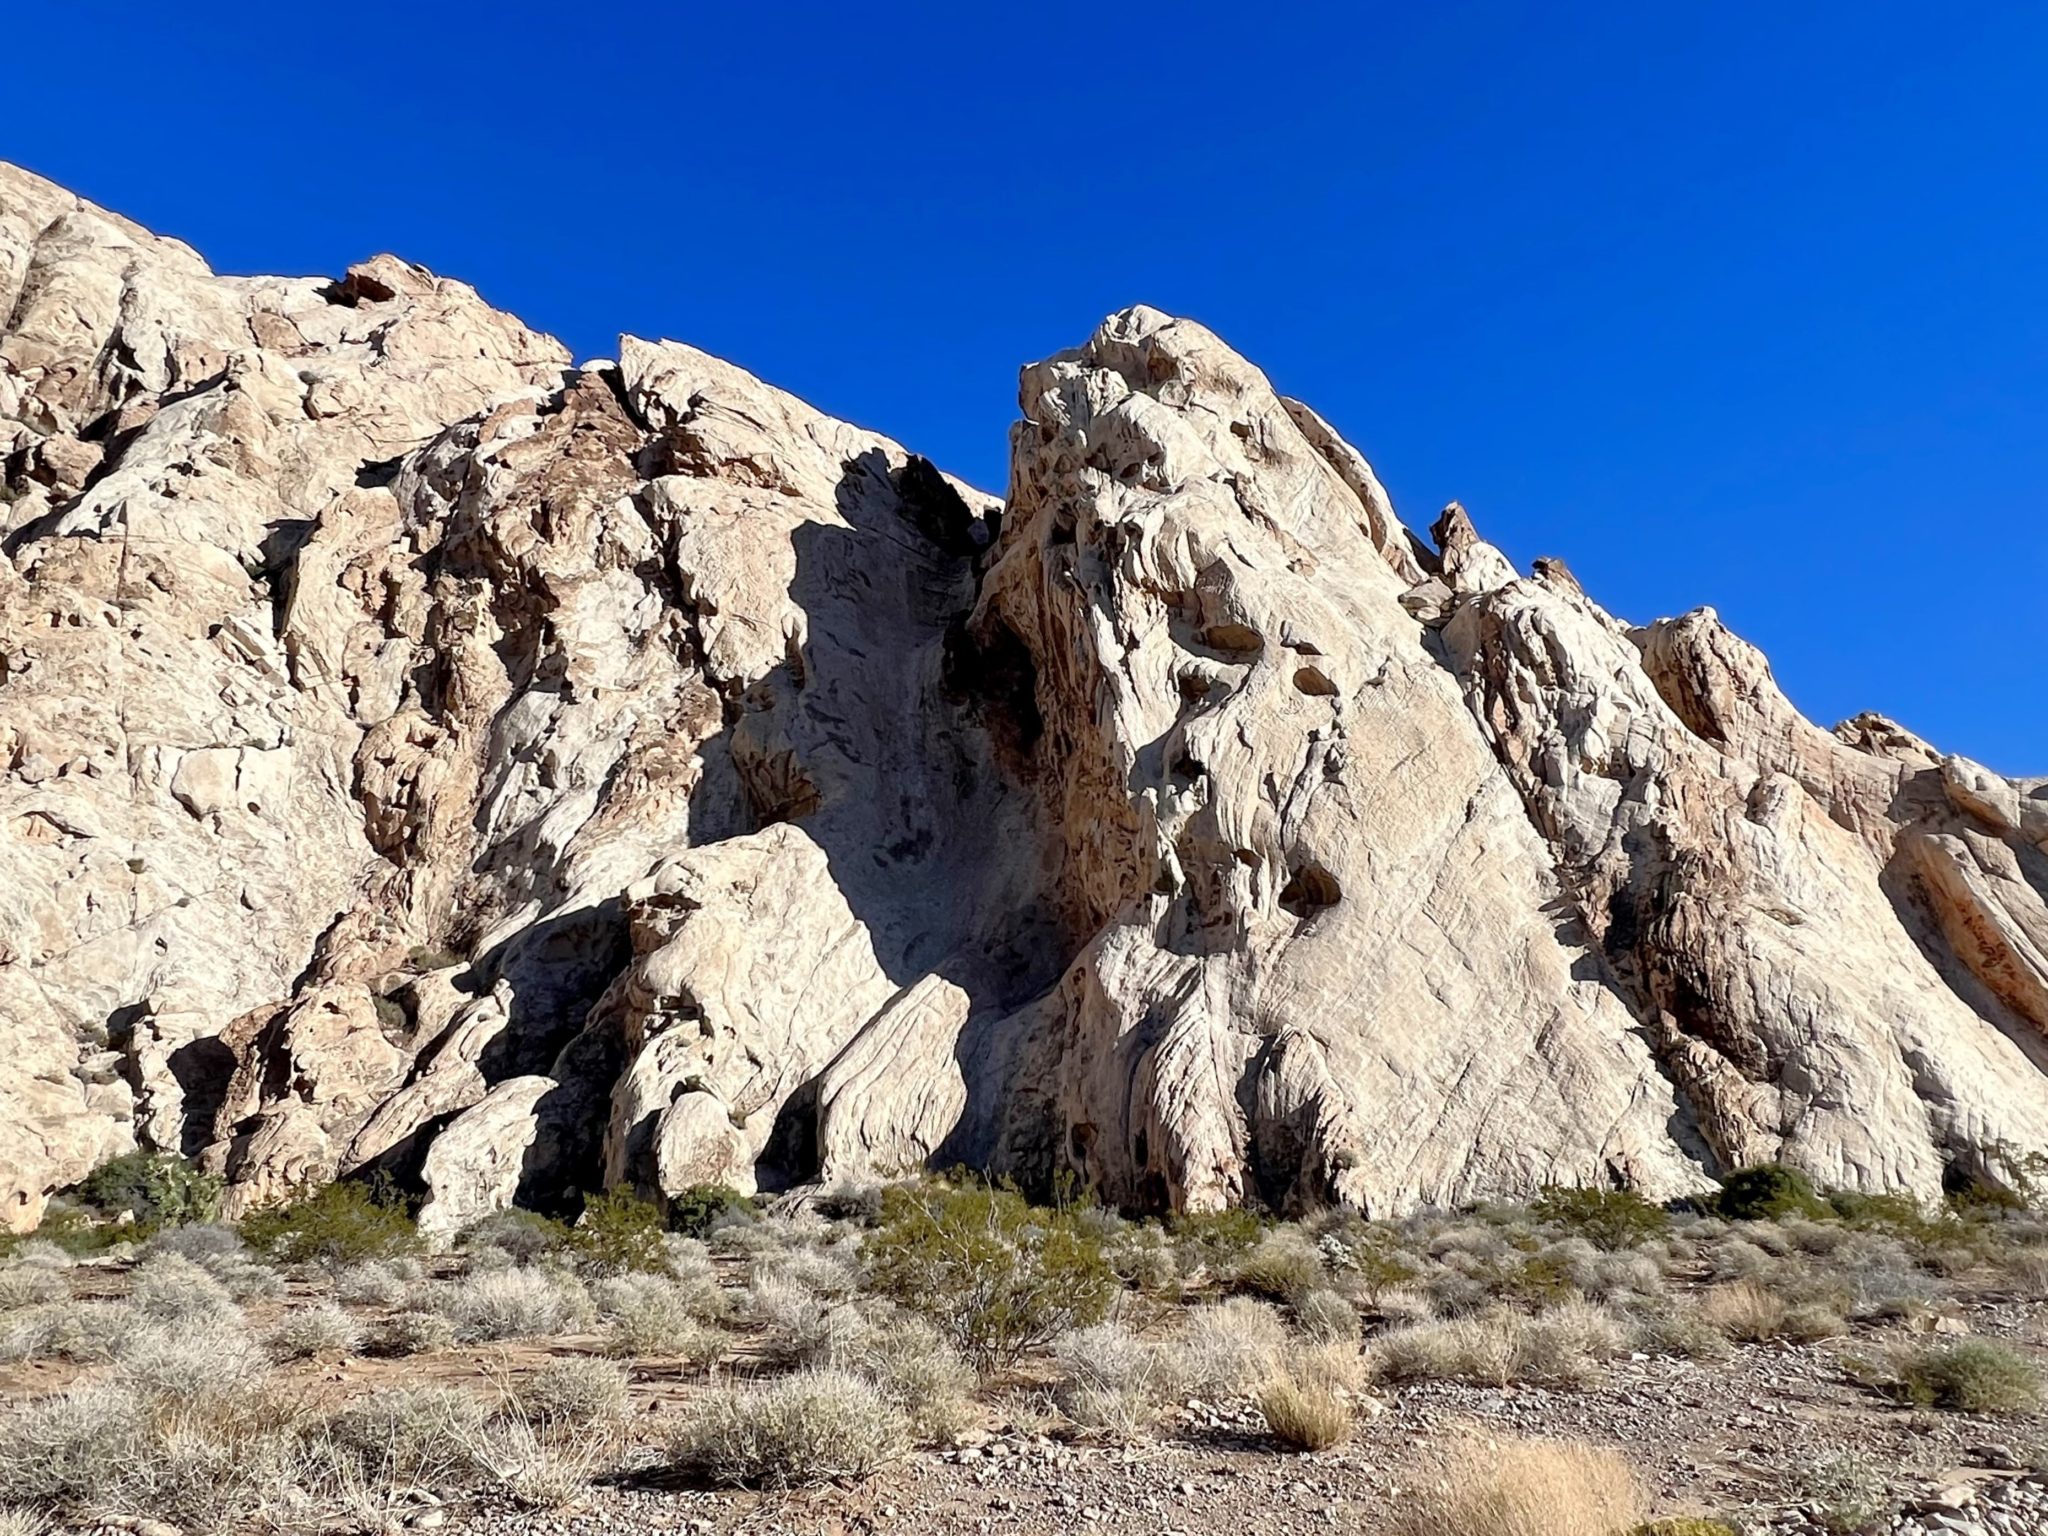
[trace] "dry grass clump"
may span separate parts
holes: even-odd
[[[600,1281],[594,1291],[595,1306],[603,1324],[607,1353],[629,1358],[670,1357],[694,1366],[708,1364],[724,1354],[727,1336],[707,1320],[723,1312],[722,1299],[714,1283],[708,1292],[697,1282],[646,1274],[631,1274]]]
[[[544,1432],[560,1428],[582,1429],[615,1422],[624,1416],[628,1398],[628,1382],[625,1372],[612,1361],[589,1357],[569,1357],[555,1360],[518,1382],[512,1389],[512,1400],[522,1414]]]
[[[305,1440],[314,1455],[341,1470],[342,1480],[372,1487],[446,1483],[474,1470],[483,1444],[490,1409],[475,1395],[454,1387],[426,1386],[380,1390],[353,1400],[309,1431]]]
[[[1758,1343],[1779,1339],[1795,1342],[1809,1342],[1846,1333],[1847,1325],[1836,1311],[1822,1302],[1790,1302],[1757,1278],[1745,1278],[1711,1288],[1699,1302],[1699,1315],[1710,1327],[1739,1342]]]
[[[1269,1381],[1260,1391],[1258,1405],[1274,1438],[1293,1449],[1315,1452],[1335,1446],[1349,1438],[1353,1423],[1353,1410],[1350,1403],[1325,1386],[1301,1383],[1282,1375]]]
[[[125,1381],[109,1380],[26,1401],[0,1420],[0,1465],[7,1467],[7,1497],[71,1520],[142,1517],[174,1523],[189,1532],[244,1530],[259,1523],[258,1515],[275,1507],[287,1489],[290,1448],[285,1415],[260,1391],[219,1392],[203,1400],[153,1394]]]
[[[1362,1330],[1358,1312],[1350,1301],[1333,1289],[1323,1288],[1301,1293],[1294,1299],[1295,1322],[1309,1338],[1321,1342],[1357,1342]]]
[[[689,1412],[668,1442],[674,1463],[722,1484],[773,1488],[805,1486],[840,1477],[864,1477],[906,1448],[904,1419],[875,1385],[847,1371],[811,1369],[763,1383],[720,1388],[706,1395]]]
[[[123,1388],[159,1401],[220,1410],[244,1396],[270,1369],[270,1360],[247,1332],[238,1315],[232,1319],[215,1317],[169,1322],[143,1320],[120,1336],[115,1346],[112,1380]]]
[[[356,1320],[334,1302],[326,1301],[292,1311],[272,1334],[270,1342],[280,1357],[286,1359],[301,1359],[325,1355],[348,1355],[359,1351],[363,1341],[362,1331]]]
[[[372,1352],[386,1356],[403,1357],[437,1352],[451,1348],[457,1343],[455,1325],[439,1312],[407,1311],[395,1314],[379,1323],[370,1339]]]
[[[1183,1387],[1179,1352],[1139,1338],[1121,1323],[1107,1322],[1068,1333],[1054,1342],[1052,1353],[1062,1376],[1053,1396],[1062,1412],[1077,1425],[1131,1439],[1145,1431]]]
[[[939,1330],[922,1317],[905,1314],[870,1323],[854,1340],[841,1363],[874,1384],[906,1417],[912,1435],[920,1442],[951,1443],[970,1426],[974,1416],[973,1394],[977,1378],[970,1367]]]
[[[1319,1251],[1303,1230],[1285,1226],[1267,1230],[1253,1247],[1238,1258],[1229,1270],[1229,1285],[1235,1290],[1284,1301],[1324,1285],[1327,1277]]]
[[[392,1259],[362,1261],[336,1269],[333,1278],[335,1297],[342,1302],[391,1307],[402,1305],[424,1276],[417,1259],[402,1257]]]
[[[1391,1330],[1371,1341],[1366,1358],[1367,1373],[1375,1379],[1393,1381],[1452,1379],[1504,1386],[1516,1382],[1571,1388],[1585,1387],[1598,1378],[1600,1364],[1623,1349],[1628,1334],[1620,1319],[1592,1303],[1575,1300],[1532,1317],[1503,1309]]]
[[[1698,1303],[1686,1302],[1675,1306],[1653,1309],[1634,1318],[1631,1325],[1630,1343],[1632,1348],[1648,1353],[1698,1361],[1718,1360],[1727,1357],[1731,1351],[1727,1336],[1703,1316]]]
[[[581,1330],[592,1322],[595,1312],[588,1294],[572,1276],[537,1268],[514,1268],[469,1275],[448,1285],[437,1298],[438,1308],[453,1324],[459,1339],[468,1342],[556,1336]]]
[[[70,1285],[64,1270],[42,1265],[14,1263],[0,1270],[0,1312],[10,1312],[29,1307],[65,1301],[70,1298]]]
[[[1643,1521],[1644,1496],[1629,1465],[1613,1452],[1581,1444],[1535,1440],[1510,1440],[1502,1442],[1467,1441],[1453,1449],[1442,1481],[1412,1490],[1405,1517],[1396,1529],[1403,1536],[1627,1536]]]
[[[1997,1267],[2021,1295],[2036,1299],[2048,1298],[2048,1244],[2032,1243],[2008,1249],[1997,1255]]]
[[[201,1222],[165,1228],[152,1236],[143,1250],[146,1256],[171,1253],[202,1264],[208,1259],[246,1256],[247,1250],[239,1232],[231,1225],[219,1222]]]
[[[1278,1312],[1271,1305],[1242,1296],[1195,1308],[1188,1313],[1174,1346],[1174,1369],[1187,1390],[1207,1396],[1230,1396],[1251,1392],[1271,1374],[1287,1349],[1288,1334]]]
[[[222,1283],[196,1262],[174,1253],[164,1253],[146,1259],[134,1270],[127,1299],[131,1309],[144,1316],[168,1322],[239,1315],[232,1295]]]
[[[63,1301],[28,1308],[0,1319],[0,1362],[64,1358],[83,1363],[110,1360],[122,1336],[134,1326],[134,1315],[124,1304],[110,1301]]]

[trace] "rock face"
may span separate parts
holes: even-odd
[[[1599,610],[1557,560],[1523,578],[1455,506],[1416,539],[1359,454],[1200,326],[1134,308],[1023,376],[1007,505],[690,347],[623,338],[617,360],[584,365],[451,281],[385,256],[329,280],[239,279],[22,171],[0,171],[0,1030],[0,1195],[16,1227],[102,1158],[138,1145],[198,1156],[227,1175],[237,1209],[373,1166],[416,1189],[442,1232],[513,1200],[566,1209],[600,1185],[668,1196],[705,1181],[773,1189],[963,1161],[1042,1183],[1064,1170],[1134,1208],[1341,1200],[1377,1213],[1564,1182],[1683,1194],[1725,1166],[1777,1159],[1865,1190],[2015,1182],[2048,1145],[2048,781],[2009,781],[1869,715],[1826,733],[1797,716],[1758,655],[1704,611],[1633,630]]]

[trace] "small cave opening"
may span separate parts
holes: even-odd
[[[1279,894],[1278,901],[1283,910],[1300,920],[1307,920],[1336,905],[1342,897],[1340,884],[1332,873],[1314,861],[1307,861],[1294,868]]]

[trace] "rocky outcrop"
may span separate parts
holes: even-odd
[[[2048,781],[2009,781],[1869,715],[1826,733],[1797,716],[1759,655],[1704,611],[1634,630],[1603,613],[1555,559],[1522,577],[1454,505],[1423,540],[1405,530],[1365,458],[1201,327],[1135,308],[1023,376],[1007,505],[690,347],[622,338],[618,359],[581,365],[459,284],[383,256],[334,281],[218,278],[194,255],[17,170],[0,169],[0,1025],[0,1177],[12,1225],[105,1156],[138,1145],[198,1155],[227,1176],[234,1209],[372,1167],[417,1190],[437,1232],[514,1200],[567,1209],[600,1184],[666,1197],[706,1181],[773,1190],[962,1160],[1042,1184],[1064,1169],[1131,1207],[1342,1201],[1376,1212],[1585,1181],[1682,1194],[1728,1164],[1777,1159],[1864,1189],[2013,1182],[2048,1139]]]

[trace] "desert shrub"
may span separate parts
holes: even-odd
[[[1202,1270],[1225,1271],[1258,1243],[1264,1229],[1256,1214],[1238,1207],[1209,1212],[1182,1212],[1170,1217],[1166,1229],[1174,1244],[1182,1272],[1190,1276]]]
[[[883,1208],[883,1191],[879,1186],[842,1182],[817,1197],[813,1208],[827,1220],[852,1222],[871,1227],[879,1222]]]
[[[488,1341],[527,1337],[550,1337],[577,1331],[591,1322],[595,1313],[588,1295],[571,1277],[533,1268],[516,1268],[470,1275],[451,1283],[437,1297],[439,1309],[453,1323],[458,1338],[464,1341]]]
[[[239,1317],[239,1311],[227,1288],[209,1272],[192,1261],[170,1252],[145,1259],[133,1273],[128,1300],[131,1309],[144,1316],[162,1320],[180,1320],[216,1316]]]
[[[0,1506],[0,1536],[47,1536],[49,1529],[48,1523],[39,1515],[27,1509]]]
[[[1306,1234],[1296,1227],[1275,1227],[1264,1232],[1257,1243],[1229,1265],[1228,1278],[1230,1289],[1282,1301],[1324,1284],[1325,1272],[1319,1252]]]
[[[1373,1302],[1373,1310],[1382,1322],[1391,1328],[1434,1320],[1438,1315],[1437,1300],[1427,1291],[1410,1287],[1392,1287],[1378,1292]]]
[[[16,1263],[0,1270],[0,1313],[23,1308],[69,1300],[70,1286],[64,1271],[40,1265]]]
[[[118,1223],[104,1220],[97,1211],[57,1197],[48,1202],[36,1231],[35,1244],[47,1248],[54,1248],[73,1257],[100,1255],[124,1248],[149,1235],[149,1228],[132,1223]]]
[[[138,1151],[112,1159],[90,1172],[77,1188],[77,1197],[108,1216],[127,1214],[144,1227],[173,1226],[191,1222],[210,1222],[218,1215],[225,1183],[218,1175],[207,1174],[182,1158]]]
[[[664,1226],[659,1208],[627,1191],[621,1190],[589,1199],[579,1221],[569,1232],[565,1246],[581,1265],[598,1274],[665,1273],[670,1268]]]
[[[489,1417],[489,1407],[474,1394],[452,1387],[424,1386],[378,1390],[349,1402],[317,1427],[317,1436],[325,1448],[353,1465],[372,1484],[431,1484],[451,1479],[474,1468]]]
[[[2032,1412],[2042,1398],[2042,1374],[2030,1359],[2011,1346],[1989,1339],[1965,1339],[1948,1345],[1908,1348],[1893,1358],[1897,1394],[1912,1402],[1958,1412],[1997,1414]]]
[[[5,1466],[8,1498],[63,1513],[95,1512],[118,1502],[118,1487],[131,1466],[150,1453],[152,1437],[149,1415],[141,1398],[115,1385],[100,1383],[22,1401],[0,1418],[0,1464]]]
[[[370,1260],[344,1266],[336,1270],[333,1280],[336,1297],[341,1301],[369,1305],[394,1306],[402,1304],[422,1277],[420,1266],[412,1259]]]
[[[1389,1229],[1360,1220],[1354,1213],[1343,1213],[1319,1234],[1317,1247],[1326,1267],[1368,1298],[1376,1299],[1382,1292],[1411,1285],[1420,1276],[1419,1266]]]
[[[630,1274],[599,1281],[593,1293],[609,1353],[629,1358],[672,1357],[692,1365],[708,1364],[724,1353],[727,1337],[708,1320],[722,1314],[721,1296],[714,1283],[707,1289],[658,1275]]]
[[[1277,1311],[1269,1304],[1242,1297],[1190,1309],[1172,1346],[1175,1372],[1190,1390],[1209,1396],[1244,1394],[1253,1390],[1270,1375],[1287,1348],[1287,1334]]]
[[[980,1182],[893,1187],[887,1194],[882,1224],[868,1236],[864,1251],[868,1284],[876,1291],[928,1316],[980,1371],[1005,1364],[1065,1332],[1101,1319],[1119,1288],[1098,1240],[1079,1230],[1071,1212],[1032,1207],[1016,1191]]]
[[[372,1350],[379,1355],[402,1357],[435,1352],[452,1348],[456,1342],[456,1330],[452,1321],[440,1313],[421,1311],[404,1311],[387,1318],[377,1325],[370,1342]]]
[[[1711,1201],[1713,1214],[1727,1220],[1771,1221],[1790,1216],[1821,1217],[1829,1214],[1831,1208],[1820,1198],[1806,1176],[1793,1169],[1778,1165],[1761,1165],[1733,1171],[1722,1178],[1720,1191]]]
[[[327,1183],[289,1202],[252,1213],[241,1221],[240,1230],[247,1245],[273,1262],[291,1264],[318,1262],[333,1265],[392,1257],[417,1251],[422,1245],[420,1234],[400,1200],[385,1188],[352,1180]]]
[[[1684,1304],[1653,1309],[1632,1319],[1631,1347],[1646,1353],[1700,1361],[1724,1359],[1730,1352],[1727,1336],[1703,1315],[1698,1304]]]
[[[1351,1404],[1326,1387],[1302,1384],[1284,1376],[1272,1379],[1260,1390],[1258,1405],[1274,1438],[1290,1448],[1307,1451],[1320,1451],[1344,1442],[1351,1433],[1353,1418]]]
[[[1785,1301],[1758,1279],[1746,1278],[1711,1287],[1700,1301],[1700,1315],[1704,1321],[1728,1338],[1743,1342],[1762,1342],[1777,1337],[1785,1324],[1789,1308]]]
[[[535,1263],[562,1247],[568,1239],[570,1229],[562,1223],[536,1212],[514,1207],[495,1212],[470,1225],[457,1236],[457,1247],[471,1254],[493,1253],[519,1265]]]
[[[687,1237],[706,1238],[723,1222],[736,1217],[751,1219],[758,1210],[752,1198],[728,1186],[713,1184],[701,1184],[688,1187],[668,1199],[668,1225],[670,1230]]]
[[[972,1395],[976,1377],[945,1337],[923,1317],[907,1314],[870,1324],[848,1343],[843,1364],[876,1385],[906,1417],[912,1434],[921,1442],[951,1442],[968,1427],[973,1415]]]
[[[668,1444],[673,1462],[723,1484],[775,1488],[805,1486],[840,1477],[863,1477],[900,1453],[906,1444],[903,1418],[875,1385],[849,1372],[821,1368],[761,1383],[713,1390],[690,1409]]]
[[[145,1248],[145,1254],[171,1253],[204,1265],[209,1261],[232,1257],[246,1257],[247,1249],[239,1232],[232,1225],[217,1221],[204,1221],[164,1229],[151,1236]]]
[[[1643,1494],[1629,1465],[1616,1453],[1581,1444],[1534,1440],[1507,1440],[1497,1443],[1465,1443],[1453,1449],[1444,1479],[1414,1489],[1394,1529],[1403,1536],[1570,1536],[1626,1536],[1643,1518]]]
[[[1126,1223],[1104,1246],[1105,1259],[1120,1280],[1145,1292],[1166,1295],[1176,1295],[1180,1292],[1181,1268],[1174,1246],[1158,1223]]]
[[[1855,1536],[1864,1531],[1877,1529],[1897,1508],[1882,1470],[1868,1458],[1855,1452],[1825,1452],[1802,1470],[1797,1479],[1798,1490],[1821,1527],[1832,1536]]]
[[[1366,1356],[1368,1375],[1384,1381],[1461,1380],[1500,1386],[1518,1382],[1578,1388],[1597,1378],[1599,1364],[1621,1348],[1626,1334],[1619,1322],[1596,1307],[1580,1303],[1533,1317],[1503,1310],[1392,1329],[1371,1341]]]
[[[556,1359],[516,1384],[511,1393],[519,1411],[542,1428],[580,1428],[613,1422],[624,1416],[628,1394],[626,1373],[610,1361],[587,1356]]]
[[[122,1337],[134,1327],[138,1317],[125,1304],[111,1301],[66,1301],[30,1307],[0,1319],[0,1362],[62,1358],[80,1362],[98,1362],[111,1359]]]
[[[1670,1216],[1662,1209],[1629,1190],[1552,1186],[1543,1190],[1531,1204],[1530,1213],[1538,1220],[1587,1241],[1607,1252],[1626,1251],[1662,1237],[1670,1228]]]
[[[1106,1322],[1071,1332],[1054,1342],[1052,1354],[1061,1374],[1054,1400],[1070,1420],[1085,1428],[1105,1430],[1128,1439],[1145,1430],[1182,1385],[1177,1356],[1169,1349],[1141,1340],[1120,1323]]]
[[[1302,1331],[1312,1339],[1324,1342],[1355,1342],[1361,1334],[1361,1323],[1356,1308],[1344,1297],[1332,1289],[1322,1288],[1299,1294],[1294,1301],[1295,1318]]]
[[[112,1380],[145,1397],[168,1403],[216,1407],[234,1400],[269,1371],[270,1360],[237,1319],[209,1316],[163,1321],[144,1321],[121,1334],[114,1347]]]
[[[299,1359],[330,1354],[352,1354],[361,1347],[363,1331],[353,1318],[336,1303],[329,1301],[292,1311],[272,1334],[272,1347],[282,1359]]]

